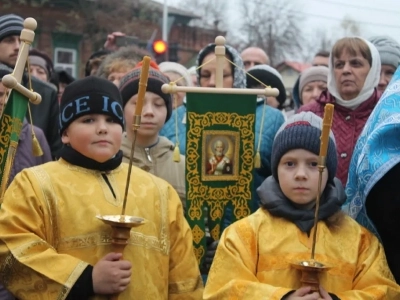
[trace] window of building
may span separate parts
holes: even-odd
[[[81,70],[79,69],[80,63],[80,58],[81,54],[80,52],[82,36],[68,33],[52,32],[53,50],[53,60],[55,69],[64,69],[71,75],[75,78],[78,78]]]
[[[56,47],[54,51],[54,67],[57,68],[61,68],[68,72],[68,73],[74,77],[77,77],[76,70],[77,60],[77,51],[74,49],[72,49]]]

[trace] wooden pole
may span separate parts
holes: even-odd
[[[216,44],[215,48],[216,62],[216,76],[215,80],[216,88],[223,88],[223,72],[224,68],[226,51],[225,44],[225,38],[222,36],[217,36],[215,40],[215,44]]]
[[[279,90],[276,88],[254,89],[229,88],[195,87],[179,86],[172,84],[162,84],[162,93],[175,93],[179,92],[192,93],[196,93],[219,94],[231,94],[254,95],[263,95],[277,97],[279,94]]]

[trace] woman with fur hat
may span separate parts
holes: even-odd
[[[348,177],[348,170],[354,147],[361,132],[368,118],[375,106],[381,96],[381,92],[376,89],[379,82],[381,62],[379,54],[377,50],[371,43],[364,39],[359,37],[348,37],[340,39],[336,42],[332,49],[329,61],[328,86],[327,91],[323,92],[316,102],[301,107],[298,111],[310,111],[320,116],[323,115],[325,105],[332,102],[335,106],[332,129],[335,135],[337,143],[337,148],[339,160],[337,177],[341,180],[342,184],[345,185]]]
[[[108,55],[102,61],[96,72],[96,75],[102,78],[104,78],[114,83],[119,88],[121,78],[129,71],[135,67],[142,59],[144,55],[148,55],[147,51],[141,49],[136,46],[129,46],[125,47],[122,47]]]
[[[104,49],[93,52],[87,61],[85,67],[85,77],[96,74],[99,67],[106,57],[112,53],[112,51]]]
[[[172,98],[170,94],[166,94],[161,91],[162,85],[170,82],[169,78],[164,75],[159,69],[156,63],[151,62],[151,64],[143,108],[142,110],[141,125],[137,132],[136,141],[134,152],[133,165],[151,173],[165,180],[172,185],[177,192],[185,209],[186,205],[185,174],[185,159],[183,155],[180,155],[180,162],[173,162],[174,144],[165,137],[159,135],[159,132],[166,122],[170,119],[172,111]],[[123,135],[121,150],[123,151],[123,161],[129,162],[130,158],[133,136],[133,129],[132,125],[138,94],[141,66],[139,65],[131,71],[126,74],[121,80],[120,90],[122,97],[125,121],[126,123],[126,131]]]

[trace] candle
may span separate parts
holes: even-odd
[[[140,77],[138,95],[138,99],[136,105],[135,116],[141,116],[143,106],[144,98],[146,92],[149,73],[150,62],[151,58],[148,56],[144,56],[142,64],[142,67]]]
[[[326,104],[325,107],[324,111],[324,115],[322,127],[322,131],[320,139],[320,152],[319,156],[325,157],[327,154],[328,147],[329,141],[329,135],[332,124],[333,119],[334,105],[332,104]]]

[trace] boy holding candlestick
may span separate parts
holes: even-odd
[[[319,300],[358,299],[398,299],[400,295],[400,288],[395,282],[387,264],[382,246],[370,232],[341,212],[341,206],[345,200],[345,194],[340,182],[335,177],[337,166],[337,156],[334,138],[331,132],[326,157],[326,167],[322,175],[321,192],[315,260],[331,268],[320,274],[320,292],[310,293],[310,287],[301,287],[301,272],[290,264],[309,260],[311,251],[315,208],[320,173],[318,168],[322,119],[309,112],[295,115],[287,120],[278,131],[273,143],[271,164],[273,175],[266,179],[257,190],[261,199],[261,208],[252,215],[234,223],[223,232],[209,275],[204,294],[204,299],[247,299]]]
[[[6,192],[0,213],[0,281],[19,299],[101,299],[119,292],[119,299],[201,299],[203,290],[196,259],[193,252],[191,231],[183,216],[181,203],[175,190],[166,182],[137,168],[132,168],[125,215],[137,216],[146,219],[147,223],[133,229],[123,254],[114,253],[111,243],[111,227],[97,219],[95,215],[119,215],[122,210],[123,197],[127,178],[128,166],[122,162],[121,142],[124,123],[121,97],[117,87],[105,79],[90,76],[76,81],[66,88],[60,103],[60,134],[64,144],[60,160],[25,170],[18,174]]]

